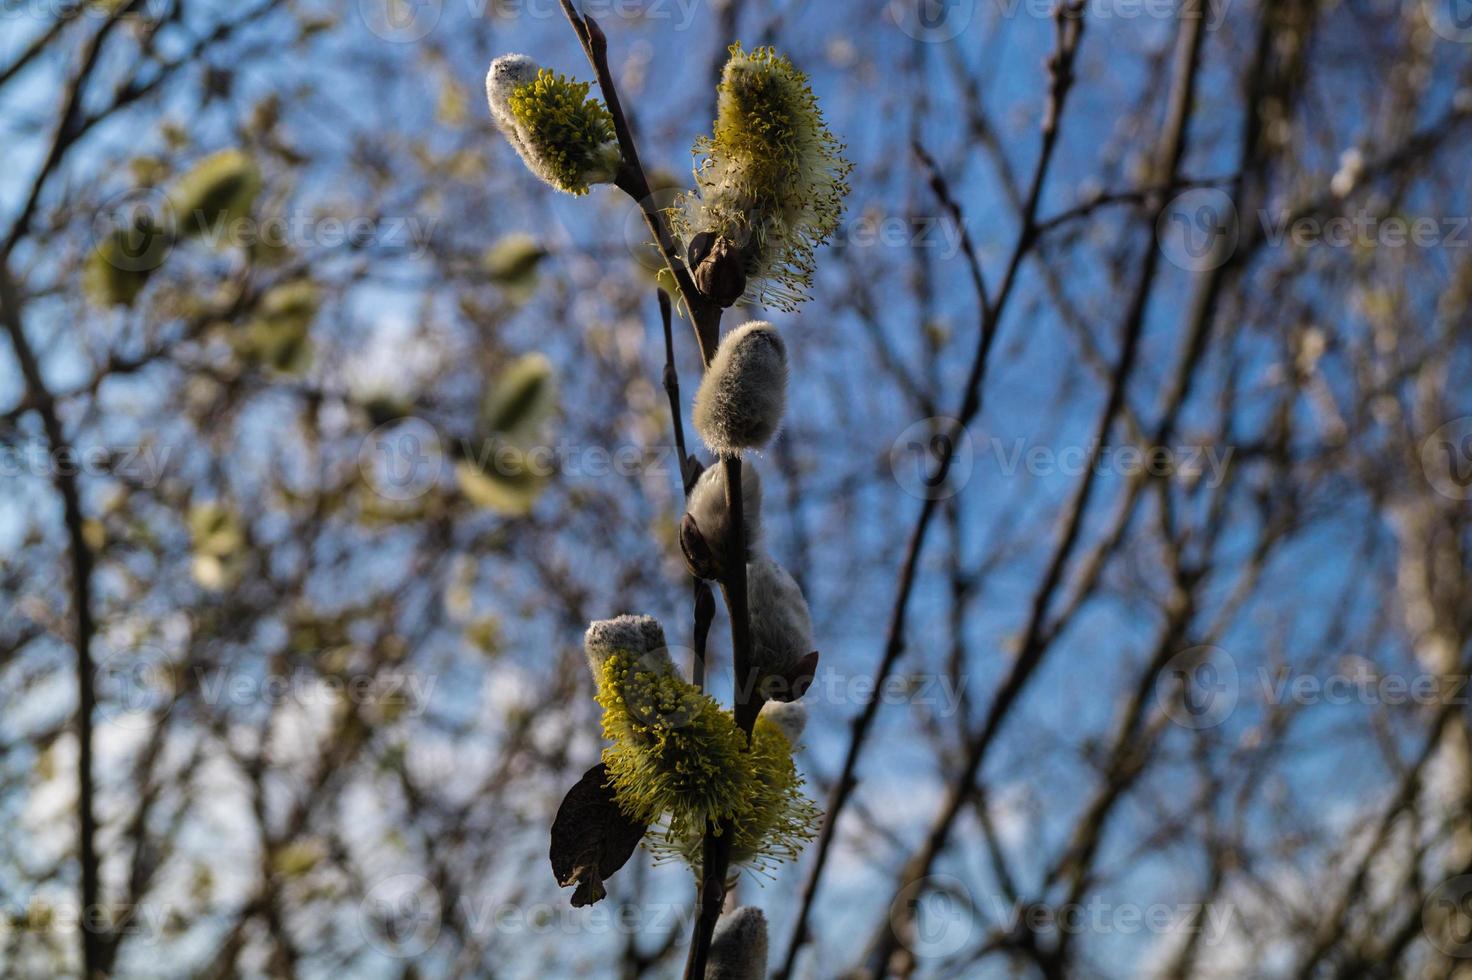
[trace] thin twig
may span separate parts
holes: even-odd
[[[86,541],[80,493],[74,469],[64,466],[52,467],[54,484],[61,497],[70,555],[75,631],[77,706],[74,721],[78,743],[77,781],[78,853],[83,928],[79,928],[84,976],[90,979],[103,975],[106,934],[101,923],[91,919],[100,907],[100,874],[96,843],[97,821],[94,807],[93,716],[96,701],[95,674],[91,645],[95,629],[90,605],[93,554]],[[25,382],[28,401],[40,415],[48,443],[58,459],[71,453],[51,392],[46,385],[36,355],[24,333],[19,294],[6,263],[0,259],[0,310]]]
[[[607,108],[612,117],[621,155],[621,165],[614,183],[635,201],[676,284],[682,300],[692,319],[703,364],[708,366],[718,343],[721,308],[707,301],[695,286],[688,270],[679,255],[674,238],[663,215],[656,206],[613,81],[607,58],[607,38],[593,17],[580,15],[570,0],[560,0],[563,10],[578,37],[593,69]]]
[[[1082,20],[1071,15],[1072,29],[1060,29],[1047,111],[1042,128],[1042,145],[1023,211],[1021,229],[996,296],[989,300],[979,265],[971,269],[978,296],[980,328],[976,351],[945,450],[928,485],[939,488],[948,478],[965,425],[979,413],[982,405],[982,386],[994,341],[1022,262],[1037,240],[1037,216],[1042,190],[1057,143],[1059,117],[1073,81],[1072,65],[1081,34]],[[837,822],[857,783],[857,765],[882,699],[869,699],[853,722],[849,744],[839,776],[834,783],[816,846],[813,867],[805,883],[794,927],[783,964],[775,974],[777,980],[788,980],[794,968],[798,951],[807,939],[807,923],[836,834]],[[905,646],[904,630],[922,551],[941,498],[931,493],[923,503],[910,534],[889,619],[885,644],[875,676],[875,685],[882,686],[892,674]],[[932,179],[932,189],[948,196],[946,181]],[[967,252],[968,261],[975,263],[975,252]],[[920,149],[922,162],[930,158]]]
[[[1125,391],[1134,368],[1146,311],[1160,255],[1158,248],[1147,250],[1122,326],[1123,343],[1106,402],[1096,426],[1090,461],[1071,501],[1061,533],[1042,580],[1031,601],[1030,615],[1012,668],[995,695],[979,731],[970,739],[965,758],[938,817],[933,823],[923,845],[905,865],[898,888],[925,876],[946,844],[956,818],[975,789],[981,765],[1009,713],[1036,672],[1048,649],[1043,629],[1053,596],[1062,580],[1064,569],[1077,543],[1096,482],[1098,457],[1125,398]],[[1177,69],[1166,126],[1161,138],[1158,165],[1168,181],[1178,172],[1183,155],[1203,36],[1200,19],[1183,17],[1178,43]],[[913,910],[900,908],[900,919],[876,930],[871,961],[881,971],[887,970],[902,931],[908,929]],[[1168,204],[1163,195],[1151,206],[1148,226],[1152,228]]]
[[[674,358],[671,301],[667,293],[660,288],[657,293],[664,339],[666,359],[663,375],[663,382],[669,402],[683,495],[688,499],[697,477],[695,460],[688,454],[683,424],[678,375]],[[694,616],[692,662],[692,682],[703,690],[705,683],[708,636],[715,612],[713,596],[709,584],[699,577],[691,575]]]

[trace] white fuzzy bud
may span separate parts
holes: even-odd
[[[744,905],[720,916],[713,934],[704,980],[763,980],[766,970],[768,947],[766,921],[761,909]]]
[[[801,701],[782,702],[778,701],[768,701],[763,706],[759,715],[771,722],[785,737],[790,746],[796,747],[808,720],[808,710],[805,703]]]
[[[673,670],[662,627],[652,616],[625,614],[611,619],[594,621],[585,633],[584,648],[592,673],[596,680],[604,663],[614,654],[621,651],[636,654],[645,670]]]
[[[787,376],[787,361],[784,343],[775,328],[766,321],[751,321],[733,331],[721,342],[697,392],[693,414],[694,426],[713,452],[723,456],[736,455],[747,449],[762,449],[779,430],[785,408]]]
[[[539,65],[527,55],[513,53],[498,57],[491,64],[486,77],[486,90],[489,107],[498,128],[523,158],[528,156],[510,106],[510,97],[515,90],[535,80],[540,69]]]
[[[808,606],[797,583],[785,569],[769,556],[759,555],[747,564],[748,603],[750,612],[752,665],[760,672],[764,693],[780,700],[788,700],[792,692],[764,690],[771,681],[786,683],[802,659],[814,651],[813,632]]]
[[[730,522],[726,499],[725,467],[718,463],[703,471],[692,490],[687,505],[687,512],[680,529],[680,540],[687,564],[693,574],[703,579],[717,579],[721,577],[729,551]],[[748,556],[760,544],[762,491],[759,475],[749,460],[742,463],[742,519]]]

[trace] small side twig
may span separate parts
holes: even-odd
[[[664,217],[652,200],[652,193],[612,78],[607,57],[607,38],[593,17],[580,14],[569,0],[560,0],[563,10],[578,37],[593,70],[607,108],[612,118],[621,156],[621,166],[613,183],[635,200],[662,256],[674,279],[682,300],[692,319],[703,364],[708,365],[718,342],[722,308],[710,302],[700,293],[679,253],[674,238]]]
[[[96,630],[91,609],[93,554],[86,540],[80,489],[73,469],[56,466],[53,481],[62,502],[71,565],[77,704],[74,721],[78,746],[76,807],[78,822],[77,854],[80,867],[80,897],[84,916],[101,906],[100,862],[96,842],[98,824],[94,804],[93,713],[96,705],[95,668],[91,644]],[[4,259],[0,257],[0,317],[10,337],[25,383],[28,399],[38,413],[51,450],[58,458],[70,449],[51,391],[46,385],[38,359],[23,329],[20,293]],[[109,933],[104,929],[89,927],[80,930],[83,975],[90,978],[105,974]]]
[[[668,398],[683,493],[687,499],[696,480],[687,447],[683,425],[678,374],[674,358],[671,299],[663,289],[658,289],[657,294],[662,325],[666,359],[663,374],[663,384]]]
[[[663,375],[663,382],[669,403],[683,495],[687,500],[697,478],[695,461],[688,453],[683,424],[678,375],[674,359],[671,299],[663,289],[657,291],[658,303],[661,317],[666,357]],[[709,585],[702,579],[692,575],[694,618],[692,666],[692,682],[702,690],[705,685],[707,642],[715,612],[714,599]]]

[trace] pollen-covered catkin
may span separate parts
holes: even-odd
[[[745,750],[746,739],[729,712],[721,708],[711,696],[668,669],[649,670],[629,651],[620,651],[607,658],[598,674],[597,702],[603,707],[602,732],[612,743],[602,755],[621,810],[630,817],[648,824],[666,816],[671,837],[681,839],[701,834],[707,819],[733,819],[751,809],[750,766]]]
[[[764,448],[780,428],[786,404],[787,362],[785,345],[775,328],[766,321],[751,321],[733,331],[721,342],[697,392],[693,413],[694,424],[702,439],[713,452],[723,456],[738,455],[744,450]]]
[[[749,299],[790,311],[807,296],[814,270],[814,249],[828,240],[840,224],[850,164],[842,158],[842,144],[827,127],[807,77],[786,58],[766,46],[747,52],[738,44],[731,45],[718,90],[717,116],[712,134],[696,142],[696,191],[683,196],[671,213],[675,231],[687,246],[701,252],[700,242],[725,242],[730,255],[741,258],[745,275],[741,283]],[[737,287],[729,275],[721,275],[721,289]],[[700,274],[703,254],[692,268]]]
[[[704,980],[762,980],[766,971],[768,944],[766,920],[761,910],[751,906],[742,906],[725,913],[718,920],[712,939]]]
[[[533,174],[555,188],[574,195],[586,194],[591,184],[612,182],[621,158],[615,139],[612,117],[601,103],[589,97],[590,83],[578,82],[538,66],[529,56],[510,53],[493,60],[486,78],[487,99],[494,121]]]
[[[689,568],[697,577],[713,580],[722,577],[729,551],[730,537],[730,515],[727,507],[725,468],[718,464],[705,469],[692,488],[680,532],[680,542]],[[759,545],[762,533],[761,516],[762,493],[760,477],[755,466],[746,460],[742,466],[742,520],[747,558]]]
[[[812,627],[808,606],[797,583],[779,563],[765,554],[754,557],[747,565],[747,582],[751,629],[751,659],[754,668],[760,672],[759,684],[765,696],[785,700],[788,692],[770,689],[772,684],[784,682],[802,658],[814,650]]]

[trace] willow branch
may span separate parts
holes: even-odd
[[[656,207],[608,65],[606,36],[593,18],[580,15],[569,0],[561,0],[562,8],[584,48],[613,121],[622,160],[614,184],[636,201],[691,317],[702,365],[708,368],[718,343],[722,308],[699,292],[677,251],[676,243],[663,214]],[[760,703],[754,684],[748,682],[750,671],[750,628],[747,592],[740,457],[723,459],[731,531],[726,572],[721,582],[731,622],[734,675],[734,718],[749,738]],[[686,978],[703,978],[710,942],[725,897],[725,879],[729,866],[731,834],[710,823],[703,844],[702,879],[697,900],[699,908],[684,974]],[[697,585],[697,644],[703,646],[701,593]]]
[[[64,521],[69,544],[72,585],[77,703],[74,722],[78,744],[77,782],[78,855],[83,926],[79,929],[84,976],[91,978],[104,974],[105,935],[100,924],[94,927],[90,918],[100,907],[100,875],[96,841],[97,823],[94,806],[93,715],[96,701],[95,672],[91,645],[95,629],[91,611],[92,552],[86,541],[80,492],[73,467],[53,466],[53,483],[62,500]],[[23,331],[19,292],[4,261],[0,259],[0,310],[25,382],[28,401],[39,414],[51,450],[58,458],[71,452],[51,393],[45,382],[35,353]]]

